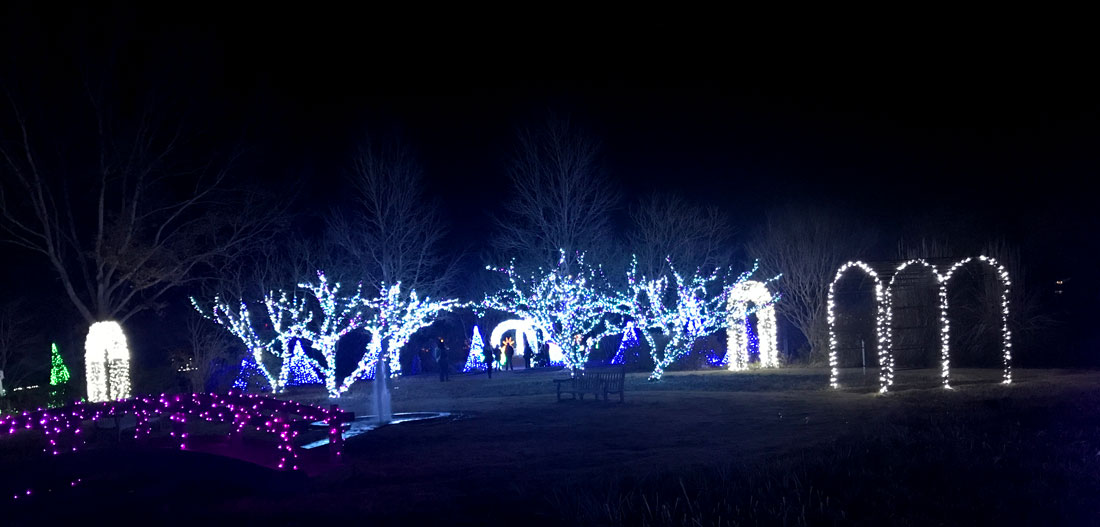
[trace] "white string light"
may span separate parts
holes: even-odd
[[[885,392],[893,378],[892,365],[886,357],[887,352],[885,346],[885,328],[886,308],[882,283],[877,273],[866,263],[859,261],[849,261],[840,267],[829,287],[827,301],[829,336],[830,387],[839,388],[838,379],[839,372],[836,346],[837,342],[835,331],[835,285],[848,269],[855,267],[859,268],[872,277],[875,283],[876,323],[876,345],[882,371],[880,375],[880,391]]]
[[[839,269],[829,289],[828,302],[828,312],[830,356],[830,385],[834,388],[840,387],[837,381],[838,372],[836,347],[834,287],[845,271],[854,266],[859,267],[875,279],[876,312],[876,331],[880,371],[880,393],[885,393],[893,383],[894,378],[893,327],[893,306],[894,284],[898,276],[911,265],[918,264],[930,270],[937,281],[940,314],[941,364],[941,377],[944,387],[950,389],[950,323],[948,315],[948,306],[947,284],[957,269],[975,260],[986,263],[993,268],[1003,287],[1001,296],[1003,371],[1003,384],[1010,384],[1012,380],[1011,364],[1012,356],[1011,332],[1008,326],[1009,308],[1009,290],[1011,283],[1007,270],[993,258],[984,256],[968,257],[953,264],[946,272],[941,274],[935,266],[922,259],[913,259],[900,264],[895,270],[884,293],[877,273],[863,262],[848,262]]]
[[[1001,305],[1002,323],[1003,384],[1012,384],[1012,372],[1011,368],[1012,352],[1011,332],[1008,325],[1009,311],[1009,295],[1011,283],[1007,269],[994,258],[982,255],[977,257],[976,260],[988,264],[995,272],[1002,285]],[[976,259],[973,257],[969,257],[953,264],[941,278],[942,285],[941,292],[942,353],[944,359],[943,374],[945,387],[949,387],[948,378],[949,358],[949,324],[947,316],[947,304],[946,285],[958,268]]]
[[[929,270],[938,284],[938,296],[940,308],[941,336],[941,377],[946,385],[947,371],[946,366],[948,362],[945,354],[946,334],[943,330],[946,326],[947,306],[946,285],[936,267],[922,259],[911,259],[899,265],[895,270],[889,281],[884,297],[886,313],[884,355],[880,355],[880,367],[882,374],[886,379],[885,384],[880,387],[880,393],[885,393],[889,386],[893,386],[895,360],[894,355],[893,326],[893,306],[894,284],[900,274],[911,265],[918,264]]]
[[[434,301],[426,297],[421,299],[414,290],[403,296],[401,290],[401,283],[397,282],[391,286],[381,285],[379,298],[362,300],[362,307],[367,309],[361,325],[364,330],[371,334],[371,341],[354,371],[343,380],[334,395],[330,392],[330,397],[337,397],[349,390],[355,381],[375,371],[379,358],[384,355],[390,376],[395,377],[401,373],[400,351],[417,331],[432,324],[441,313],[464,306],[456,300]],[[382,348],[384,342],[387,347],[384,353]]]
[[[584,369],[591,349],[585,345],[584,336],[597,340],[615,331],[605,324],[605,316],[617,313],[608,293],[610,288],[603,276],[602,268],[586,265],[583,254],[576,255],[572,272],[567,272],[565,251],[561,250],[557,267],[548,271],[540,268],[537,273],[525,278],[518,274],[513,261],[508,268],[486,268],[505,274],[509,280],[509,287],[488,296],[477,306],[481,309],[492,309],[514,314],[527,321],[550,343],[550,359],[552,363],[561,361],[572,371]],[[577,342],[576,335],[583,337]]]

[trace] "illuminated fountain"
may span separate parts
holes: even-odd
[[[393,419],[391,400],[391,396],[388,385],[389,370],[385,357],[380,357],[377,363],[373,384],[374,390],[373,389],[372,407],[374,414],[375,424],[379,426],[390,423]]]

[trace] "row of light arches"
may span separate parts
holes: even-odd
[[[1011,360],[1012,354],[1011,332],[1008,327],[1009,307],[1009,290],[1011,283],[1007,270],[996,259],[986,256],[965,258],[953,264],[941,273],[937,267],[922,259],[911,259],[897,266],[887,282],[869,265],[860,261],[850,261],[840,267],[829,287],[827,303],[828,312],[830,384],[834,389],[839,387],[838,377],[839,373],[836,330],[836,311],[835,292],[837,283],[850,269],[860,269],[873,280],[876,311],[875,329],[876,337],[876,349],[880,365],[879,391],[885,393],[893,383],[894,378],[893,329],[893,302],[895,282],[900,274],[912,265],[919,265],[929,270],[938,283],[940,333],[940,361],[941,379],[945,388],[950,388],[950,322],[948,318],[948,307],[947,284],[959,268],[974,261],[982,262],[992,268],[1001,285],[1001,322],[1003,369],[1003,384],[1009,384],[1012,380]]]

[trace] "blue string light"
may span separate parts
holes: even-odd
[[[637,331],[634,326],[634,322],[628,322],[624,330],[623,337],[615,355],[611,361],[611,364],[619,365],[625,363],[625,351],[639,345],[639,341],[637,337]]]
[[[300,341],[295,341],[289,361],[289,374],[288,385],[293,386],[322,384],[324,381],[318,373],[319,365],[316,361],[306,355]]]

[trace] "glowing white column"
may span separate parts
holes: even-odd
[[[92,403],[127,398],[131,396],[130,357],[126,339],[121,327],[117,322],[105,321],[96,323],[91,326],[86,340],[85,349],[86,372],[88,399]]]

